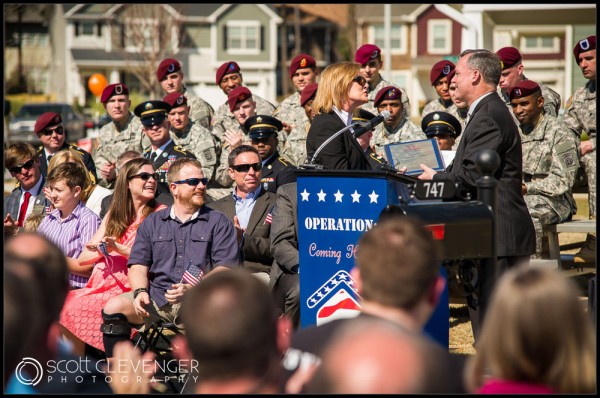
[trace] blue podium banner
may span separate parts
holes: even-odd
[[[298,175],[297,180],[298,204],[300,300],[301,308],[301,327],[323,324],[335,319],[357,316],[360,310],[360,299],[351,274],[360,236],[375,225],[380,214],[387,204],[398,204],[399,197],[410,198],[410,192],[407,185],[389,178],[383,173],[375,176],[361,177],[351,176],[314,173],[313,175]],[[443,345],[448,346],[448,292],[446,287],[443,299],[425,330]]]

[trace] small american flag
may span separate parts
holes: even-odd
[[[270,211],[267,215],[264,221],[263,225],[267,224],[271,224],[272,222],[272,213],[275,207],[275,205],[273,205]]]
[[[203,277],[203,273],[201,269],[199,267],[192,263],[191,262],[188,268],[183,275],[182,280],[189,284],[194,285],[194,286],[198,284],[202,278]]]

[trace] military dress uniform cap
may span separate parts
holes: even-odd
[[[59,113],[51,112],[46,112],[39,116],[34,126],[34,133],[38,133],[42,131],[48,127],[56,125],[62,123],[62,118]]]
[[[515,85],[509,92],[509,97],[510,99],[526,97],[531,95],[541,90],[540,86],[535,82],[531,80],[524,80]]]
[[[249,138],[252,140],[257,140],[261,139],[266,138],[272,135],[277,135],[280,130],[282,130],[283,126],[282,122],[276,118],[271,116],[265,115],[254,115],[256,116],[249,117],[244,124],[244,126],[249,133]]]
[[[449,75],[449,73],[455,69],[455,64],[447,60],[442,60],[433,65],[430,74],[430,81],[432,85],[439,79]]]
[[[513,66],[519,62],[522,58],[521,54],[517,48],[513,47],[504,47],[497,51],[496,53],[500,59],[502,64],[502,71]]]
[[[421,124],[421,128],[428,138],[432,138],[437,135],[450,135],[457,137],[461,134],[462,128],[461,124],[458,119],[449,113],[445,112],[433,112],[426,115],[423,119]]]
[[[234,73],[238,73],[240,72],[240,68],[238,64],[234,61],[228,61],[223,64],[217,69],[216,76],[216,84],[219,85],[224,76],[228,74]]]
[[[359,108],[353,116],[352,120],[355,122],[358,121],[363,122],[367,122],[371,120],[376,117],[376,115],[368,111],[361,108]]]
[[[401,92],[399,88],[394,86],[386,86],[379,91],[376,96],[373,104],[377,107],[382,100],[397,100],[402,101]]]
[[[129,95],[128,89],[125,84],[120,83],[110,84],[110,85],[106,86],[102,93],[101,97],[100,102],[104,104],[114,95]]]
[[[246,100],[252,96],[252,94],[248,88],[243,86],[239,86],[229,92],[228,99],[229,106],[232,113],[237,104]]]
[[[170,109],[177,108],[182,106],[187,105],[187,99],[184,94],[183,94],[175,92],[169,94],[164,97],[163,96],[163,101],[167,103],[169,105]]]
[[[152,100],[140,103],[134,110],[134,114],[140,118],[142,125],[146,126],[150,126],[159,124],[166,119],[169,112],[171,108],[168,103],[158,100]]]
[[[166,58],[160,63],[157,69],[157,77],[158,81],[162,81],[166,75],[181,70],[181,65],[176,59],[172,58]]]
[[[318,87],[318,83],[311,83],[307,85],[306,85],[302,91],[300,95],[300,105],[303,106],[311,99],[315,97]]]
[[[593,50],[597,49],[596,48],[596,36],[594,35],[578,41],[573,50],[576,61],[577,62],[579,62],[579,54],[585,52]]]
[[[316,63],[315,59],[311,56],[307,54],[300,54],[293,58],[290,64],[290,78],[292,78],[297,70],[299,69],[316,67]]]
[[[356,62],[362,65],[367,63],[369,60],[378,58],[381,53],[381,49],[377,46],[373,44],[364,44],[356,51],[355,56],[355,62]]]

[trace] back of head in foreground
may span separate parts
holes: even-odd
[[[592,324],[581,303],[575,285],[556,270],[540,267],[519,266],[503,275],[495,287],[477,346],[477,354],[471,358],[466,369],[466,383],[472,391],[476,391],[489,379],[512,381],[547,386],[556,393],[594,393],[596,385],[596,344]]]
[[[186,332],[187,347],[198,365],[198,382],[196,392],[211,392],[236,393],[246,393],[275,392],[280,371],[280,363],[282,352],[288,347],[280,339],[279,328],[284,327],[278,317],[279,313],[266,285],[250,274],[241,270],[229,270],[213,273],[205,278],[187,293],[182,308],[182,317]]]

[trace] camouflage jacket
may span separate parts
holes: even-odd
[[[229,104],[225,101],[217,110],[214,116],[212,133],[218,137],[222,142],[225,131],[229,129],[236,130],[239,128],[239,123],[229,108]],[[273,115],[275,108],[271,103],[261,97],[254,94],[252,96],[256,104],[256,115]]]
[[[578,167],[577,142],[564,124],[554,117],[542,114],[541,119],[535,127],[527,126],[521,126],[522,157],[523,161],[523,181],[527,188],[527,195],[539,195],[550,199],[551,206],[561,217],[569,215],[576,208],[572,193],[572,187]]]
[[[294,128],[298,127],[301,128],[309,121],[304,108],[300,104],[300,93],[296,92],[282,101],[280,105],[275,110],[273,114],[277,119],[290,125]]]
[[[446,107],[440,97],[437,99],[432,101],[426,104],[422,112],[421,117],[424,118],[427,114],[438,111],[439,112],[449,112],[449,108],[456,105],[451,101],[450,102],[450,106]]]
[[[584,87],[577,89],[569,101],[566,110],[563,121],[570,130],[578,137],[585,131],[593,142],[594,151],[596,147],[596,81],[588,81]]]
[[[391,130],[387,129],[384,123],[377,126],[375,128],[371,142],[371,146],[374,147],[376,153],[380,155],[386,155],[384,146],[387,144],[410,141],[425,139],[427,138],[422,129],[404,117],[397,126]]]
[[[185,87],[183,93],[187,99],[187,102],[190,108],[189,115],[190,120],[198,123],[202,126],[210,131],[212,127],[212,121],[214,113],[214,110],[210,104],[194,94]]]
[[[405,90],[394,84],[385,80],[381,77],[379,83],[372,89],[369,85],[369,90],[368,94],[369,102],[360,107],[376,115],[380,114],[374,105],[374,102],[378,92],[383,88],[387,86],[394,86],[399,88],[402,96],[403,114],[405,118],[410,119],[410,108],[409,99],[407,94]]]
[[[281,154],[281,156],[286,158],[291,163],[297,166],[305,163],[307,155],[306,144],[307,135],[311,125],[310,121],[306,121],[302,127],[294,128],[290,133],[287,138]]]
[[[207,129],[201,125],[190,121],[187,127],[183,130],[179,131],[171,129],[170,134],[176,145],[180,146],[194,154],[197,159],[201,162],[204,175],[210,180],[214,180],[215,173],[220,154],[221,146],[217,138]]]
[[[150,146],[150,142],[146,135],[142,132],[142,126],[139,118],[130,112],[129,118],[123,127],[119,128],[113,121],[102,127],[98,135],[99,144],[95,152],[95,161],[97,169],[102,168],[107,162],[116,163],[117,157],[125,151],[132,150],[142,153]],[[109,181],[99,176],[99,185],[108,188],[113,188],[115,181]]]
[[[468,112],[468,108],[460,109],[454,104],[447,108],[446,112],[450,113],[458,119],[461,124],[462,128],[461,133],[455,140],[455,142],[452,148],[453,150],[457,150],[458,146],[463,135],[461,134],[463,133],[466,125],[466,117]]]

